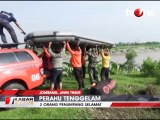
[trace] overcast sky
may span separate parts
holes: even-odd
[[[27,33],[35,31],[50,30],[54,30],[62,32],[74,32],[80,34],[84,36],[90,36],[93,38],[101,39],[105,41],[114,43],[121,42],[137,42],[156,41],[160,41],[160,1],[126,1],[83,1],[21,1],[23,2],[17,1],[0,1],[0,11],[2,10],[12,12],[17,20],[25,31]],[[140,18],[138,18],[132,15],[127,15],[126,10],[134,11],[136,8],[140,8],[143,10],[145,10],[144,13],[151,12],[148,14],[146,14]],[[20,33],[20,32],[12,22],[12,25],[15,29],[20,42],[23,42],[24,35]],[[12,42],[11,38],[5,30],[9,42]],[[149,14],[152,12],[154,14]]]

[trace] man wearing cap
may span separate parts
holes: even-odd
[[[1,38],[3,42],[3,43],[7,43],[6,37],[3,31],[3,27],[4,28],[9,32],[14,43],[19,43],[15,32],[13,28],[10,24],[10,22],[14,22],[19,29],[21,30],[24,35],[26,34],[20,26],[17,21],[14,17],[12,13],[4,12],[6,11],[1,11],[0,14],[0,32]]]

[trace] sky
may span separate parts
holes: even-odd
[[[160,41],[160,1],[0,1],[0,11],[3,10],[3,11],[12,12],[19,23],[26,33],[37,31],[44,31],[53,30],[63,32],[73,32],[85,36],[113,43],[125,42],[141,42]],[[140,18],[126,12],[127,11],[133,12],[136,8],[140,8],[144,11],[144,15]],[[24,35],[20,31],[15,25],[14,23],[11,23],[16,32],[18,38],[20,42],[24,42]],[[6,37],[7,35],[8,42],[12,42],[10,36],[7,31],[5,31]],[[0,38],[0,43],[2,43],[1,40]]]

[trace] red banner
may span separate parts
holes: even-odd
[[[134,108],[132,107],[139,108],[143,108],[141,107],[146,108],[151,108],[149,107],[156,108],[160,108],[160,102],[156,102],[158,101],[154,102],[149,101],[147,102],[139,102],[141,101],[137,102],[129,102],[125,101],[127,102],[113,102],[111,105],[112,108],[115,108],[113,107],[118,108],[124,108],[122,107],[127,108]]]
[[[39,95],[40,97],[40,95],[47,96],[45,95],[50,96],[57,96],[55,95],[60,96],[60,95],[63,96],[81,96],[82,94],[82,90],[0,90],[0,95],[9,96],[17,95],[18,96],[37,96]]]

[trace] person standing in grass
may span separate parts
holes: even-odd
[[[86,55],[88,55],[88,59],[89,63],[88,66],[88,70],[90,81],[92,86],[95,86],[98,81],[99,81],[98,78],[98,71],[96,66],[97,64],[97,60],[99,53],[98,55],[98,51],[97,44],[95,48],[91,48],[91,50],[89,52],[85,51]]]
[[[42,53],[37,56],[42,59],[44,71],[44,75],[45,74],[47,79],[43,82],[43,87],[46,83],[46,80],[48,80],[48,82],[51,77],[52,65],[52,59],[47,49],[49,44],[47,43],[46,45],[45,43],[42,49]]]
[[[51,83],[50,90],[53,90],[58,88],[58,89],[62,90],[62,81],[63,65],[63,58],[65,54],[66,43],[64,42],[63,41],[64,46],[62,48],[61,46],[57,47],[55,51],[52,50],[51,45],[52,47],[52,42],[50,42],[49,45],[48,50],[50,54],[50,55],[52,58],[52,65],[53,67],[51,75],[52,77]]]
[[[79,90],[83,88],[84,88],[83,74],[82,69],[82,64],[81,60],[82,52],[80,47],[79,46],[79,41],[77,38],[76,41],[75,40],[72,50],[68,41],[66,41],[66,45],[68,50],[71,55],[71,59],[70,61],[73,68],[74,75],[76,79],[78,84],[78,88]]]
[[[52,68],[52,60],[50,55],[47,49],[49,44],[48,43],[44,45],[42,49],[42,53],[38,55],[39,58],[43,58],[42,59],[44,70],[44,74],[46,74],[48,76]]]
[[[108,79],[109,77],[109,66],[110,68],[109,64],[110,66],[110,61],[111,57],[110,59],[110,53],[108,49],[107,48],[104,52],[103,47],[101,51],[102,63],[101,76],[101,80],[103,81]]]

